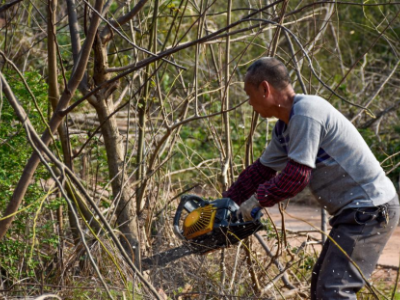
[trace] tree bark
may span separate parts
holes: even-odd
[[[109,99],[100,101],[94,106],[98,115],[100,123],[103,124],[101,131],[104,138],[105,147],[107,155],[108,166],[111,183],[116,211],[117,222],[119,225],[119,230],[124,236],[120,240],[125,249],[128,254],[132,253],[132,248],[135,256],[133,260],[136,266],[139,266],[140,260],[140,255],[138,238],[138,232],[136,224],[135,201],[130,198],[128,177],[126,173],[122,171],[122,166],[124,162],[124,157],[122,139],[119,133],[115,116],[109,117],[113,109],[112,101]]]
[[[57,0],[49,0],[48,5],[48,54],[48,77],[49,93],[48,98],[54,112],[56,110],[59,97],[59,89],[58,80],[57,63],[56,28],[54,24],[56,23],[56,14]],[[71,149],[67,133],[66,127],[63,121],[58,128],[58,132],[62,148],[65,166],[66,164],[72,171],[72,165],[70,149]],[[68,211],[68,216],[73,238],[76,243],[79,239],[79,233],[77,229],[77,221],[74,217],[69,206]],[[66,189],[70,197],[70,189]]]
[[[88,100],[96,111],[101,125],[101,132],[103,136],[107,157],[109,176],[111,183],[114,201],[117,224],[122,235],[120,241],[128,254],[133,252],[134,256],[132,259],[137,267],[140,265],[140,249],[138,239],[138,230],[136,224],[136,213],[135,202],[130,200],[128,176],[123,166],[124,162],[123,139],[119,133],[115,115],[110,116],[114,109],[114,106],[111,95],[113,91],[117,88],[119,82],[115,82],[110,85],[106,85],[102,90],[94,95],[94,99]],[[103,37],[98,35],[94,43],[94,74],[93,79],[96,85],[100,85],[108,81],[110,76],[106,71],[108,66],[107,57],[107,43],[103,43]]]

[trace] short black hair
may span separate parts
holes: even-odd
[[[285,65],[279,60],[275,58],[271,57],[262,57],[254,62],[248,67],[245,79],[248,83],[258,86],[262,81],[266,81],[270,84],[276,89],[281,90],[287,87],[291,83],[288,71]]]

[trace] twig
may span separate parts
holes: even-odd
[[[274,264],[275,264],[279,271],[283,272],[284,269],[282,265],[277,258],[273,255],[271,251],[267,245],[264,241],[262,237],[257,233],[254,234],[254,235],[260,243],[263,248],[271,259]],[[283,274],[283,281],[285,286],[290,289],[295,289],[295,288],[290,282],[287,276],[287,274]]]
[[[397,164],[393,166],[390,170],[385,172],[386,175],[390,174],[392,172],[397,169],[398,166],[400,166],[400,162],[397,163]]]
[[[236,275],[238,262],[240,255],[240,249],[242,244],[240,242],[237,247],[236,253],[235,256],[234,264],[232,274],[228,292],[231,292],[232,288],[233,288]]]
[[[4,12],[5,11],[13,6],[18,3],[22,1],[23,0],[16,0],[14,1],[9,3],[3,4],[5,5],[0,6],[0,13]]]
[[[397,69],[400,64],[400,60],[399,60],[394,67],[392,71],[386,78],[382,84],[380,85],[378,89],[374,94],[368,101],[364,106],[366,108],[370,107],[369,106],[373,101],[379,94],[385,86],[395,73]],[[351,120],[352,124],[354,122],[360,117],[364,110],[360,110]]]
[[[102,16],[90,3],[85,0],[82,0],[87,6],[105,22],[121,37],[131,45],[137,49],[155,57],[158,57],[157,54],[151,52],[139,46],[138,46],[132,42],[126,37],[109,21]],[[182,69],[187,69],[174,63],[166,59],[162,58],[162,60],[169,63],[170,64]],[[116,72],[117,70],[122,68],[110,68],[105,70],[107,72]]]
[[[43,300],[53,298],[61,300],[63,299],[58,296],[54,294],[45,294],[36,298],[33,299],[36,300]]]
[[[397,20],[400,14],[400,10],[398,10],[398,11],[391,21],[390,21],[378,36],[371,44],[368,48],[368,49],[364,51],[364,54],[359,57],[353,64],[349,69],[345,75],[344,75],[340,81],[333,90],[334,92],[340,86],[350,73],[353,69],[366,54],[376,45],[379,40],[390,26]]]
[[[397,287],[399,283],[400,277],[400,263],[398,269],[397,267],[397,272],[396,279],[394,284],[394,288],[393,290],[391,299],[393,300],[395,299]]]
[[[383,164],[383,163],[392,158],[400,154],[400,150],[399,152],[397,152],[393,154],[391,154],[391,155],[387,157],[381,162],[380,163],[381,167]]]
[[[295,261],[289,264],[282,270],[280,270],[280,273],[275,276],[263,289],[262,291],[263,293],[267,291],[274,286],[274,285],[279,279],[285,275],[287,270],[301,260],[297,260],[299,261]]]
[[[157,218],[165,209],[170,203],[181,196],[182,195],[188,192],[196,187],[198,187],[200,185],[199,183],[183,191],[169,200],[168,201],[164,207],[154,215],[154,218]]]

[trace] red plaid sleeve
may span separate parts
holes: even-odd
[[[255,193],[260,184],[271,179],[276,175],[276,171],[266,166],[262,165],[259,159],[244,170],[239,176],[237,180],[227,191],[223,193],[223,196],[231,199],[239,205],[243,202],[247,200],[251,195]]]
[[[310,180],[312,168],[298,163],[292,160],[290,160],[282,172],[277,176],[270,180],[259,185],[257,191],[257,197],[261,205],[265,207],[270,207],[283,200],[292,197],[304,189],[308,184]]]

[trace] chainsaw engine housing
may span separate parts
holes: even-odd
[[[213,229],[216,212],[217,211],[214,206],[210,205],[205,205],[207,206],[197,208],[188,214],[183,223],[183,234],[186,239],[192,239],[208,233],[212,231]]]
[[[235,202],[228,198],[224,198],[212,201],[205,201],[200,197],[193,195],[186,195],[182,197],[174,219],[174,230],[178,237],[190,243],[190,247],[197,249],[201,253],[205,253],[209,251],[229,246],[237,243],[243,239],[262,229],[262,224],[260,220],[261,212],[258,212],[256,218],[251,221],[246,222],[236,216],[236,213],[239,207]],[[182,210],[189,212],[187,216],[181,220]]]

